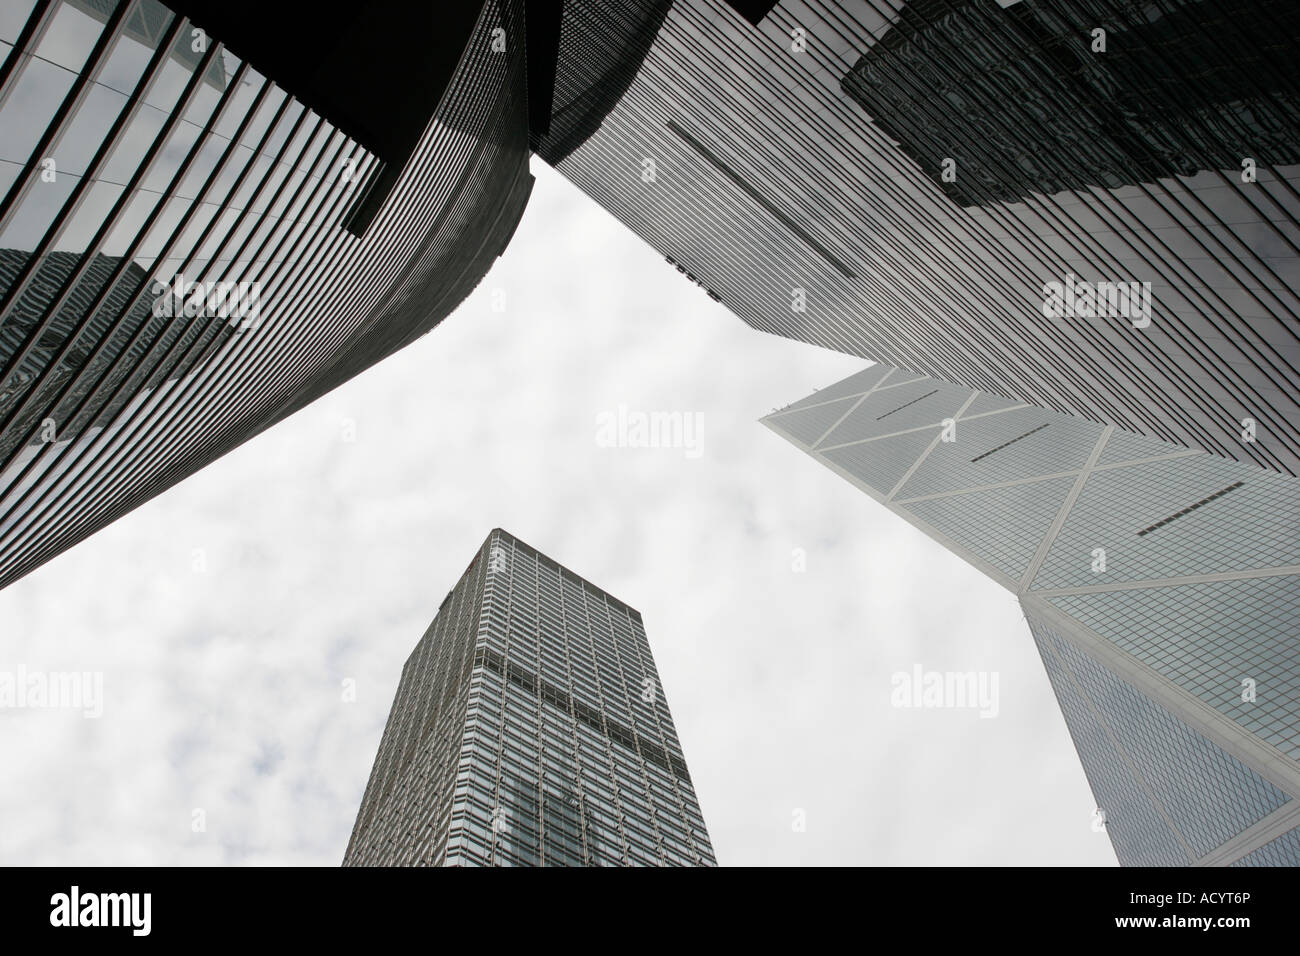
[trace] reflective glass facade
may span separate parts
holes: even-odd
[[[643,58],[629,61],[620,102],[581,145],[552,159],[561,172],[754,328],[927,373],[942,380],[1294,475],[1300,473],[1300,152],[1300,89],[1293,66],[1300,39],[1295,5],[1277,0],[866,0],[854,3],[786,0],[748,20],[723,0],[676,0]],[[1102,313],[1083,291],[1067,310],[1053,311],[1049,283],[1144,282],[1150,315],[1130,317],[1108,296]],[[628,18],[597,3],[574,3],[609,21]],[[653,24],[663,3],[627,3]],[[1105,50],[1095,50],[1094,30],[1105,30]]]
[[[274,66],[241,61],[221,40],[155,0],[16,0],[0,5],[0,583],[1,587],[433,328],[474,288],[511,237],[531,190],[524,43],[493,49],[494,30],[521,40],[525,36],[522,0],[492,0],[481,7],[451,59],[455,70],[409,161],[395,170],[268,77]],[[353,215],[380,178],[388,190],[360,229]]]
[[[774,413],[763,423],[1018,595],[1120,862],[1126,865],[1226,864],[1240,861],[1300,866],[1293,829],[1300,823],[1300,548],[1300,479],[878,364]]]
[[[499,528],[489,536],[407,662],[343,864],[347,865],[715,865],[712,849],[639,613]]]

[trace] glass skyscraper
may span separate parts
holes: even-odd
[[[381,16],[360,7],[323,14],[312,4],[241,0],[12,0],[0,5],[0,587],[5,585],[433,328],[467,296],[507,245],[531,192],[529,132],[550,125],[529,75],[555,70],[544,26],[526,22],[522,0],[494,0],[435,8],[418,2],[389,2]]]
[[[608,78],[622,99],[579,146],[539,154],[722,303],[757,329],[881,361],[1092,421],[1300,475],[1300,114],[1300,22],[1295,4],[1276,0],[783,0],[779,3],[637,0],[619,4],[570,0],[565,19],[596,39],[637,24],[636,53]],[[1108,296],[1101,309],[1095,283],[1133,283],[1144,299],[1136,317]],[[1066,309],[1058,308],[1053,286],[1070,286]],[[592,39],[592,51],[624,48]]]
[[[493,529],[406,663],[344,860],[344,865],[715,865],[713,852],[639,613],[506,532]]]
[[[763,423],[1018,596],[1118,857],[1124,865],[1300,865],[1300,479],[884,365],[875,365],[766,417]]]

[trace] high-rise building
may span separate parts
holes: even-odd
[[[492,0],[438,7],[407,0],[323,15],[308,0],[16,0],[0,7],[0,509],[1,587],[427,331],[458,305],[506,245],[528,198],[530,148],[614,213],[684,273],[755,327],[1291,474],[1300,473],[1300,165],[1300,87],[1289,63],[1300,40],[1300,18],[1284,0],[857,0],[622,0]],[[161,304],[165,329],[140,317]]]
[[[503,530],[492,530],[407,660],[345,856],[344,865],[714,865],[714,855],[639,613]]]
[[[531,192],[529,139],[549,131],[560,15],[559,3],[492,0],[435,7],[409,0],[329,10],[303,0],[271,4],[242,0],[13,0],[0,5],[0,587],[8,583],[430,330],[467,296],[507,245]],[[596,126],[599,102],[562,103],[567,123]]]
[[[594,38],[625,28],[636,43],[591,43],[589,50],[636,48],[606,80],[621,98],[580,144],[537,153],[754,328],[907,368],[1031,404],[1295,475],[1300,471],[1300,76],[1291,66],[1300,47],[1300,8],[1284,0],[790,0],[759,2],[633,0],[621,5],[571,0],[564,19]],[[561,56],[560,77],[578,69]]]
[[[883,365],[875,365],[766,417],[763,423],[1018,596],[1118,857],[1122,865],[1300,864],[1300,479]]]

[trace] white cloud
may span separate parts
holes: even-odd
[[[1106,836],[1091,831],[1092,798],[1014,598],[757,423],[760,416],[863,367],[863,361],[752,331],[546,166],[536,163],[537,189],[512,245],[472,297],[432,333],[0,593],[0,668],[103,670],[106,713],[98,722],[67,712],[0,712],[0,860],[34,864],[339,864],[404,661],[489,529],[499,525],[641,610],[720,863],[1114,863]],[[889,676],[917,662],[937,670],[997,670],[1001,676],[1001,714],[891,709]],[[595,416],[617,408],[703,414],[703,455],[694,460],[673,449],[598,447]],[[791,549],[806,550],[807,572],[791,571]],[[358,702],[342,702],[342,680],[357,681]],[[794,810],[806,811],[807,832],[792,832]],[[505,312],[490,309],[495,288],[506,290]],[[192,832],[194,809],[205,811],[206,832]],[[355,422],[356,441],[343,442],[343,419]],[[193,571],[195,549],[202,549],[206,572]]]

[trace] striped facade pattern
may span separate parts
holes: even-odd
[[[234,331],[227,323],[180,323],[152,316],[148,303],[135,300],[131,292],[145,279],[143,270],[134,262],[127,265],[97,311],[89,308],[121,262],[102,254],[94,260],[52,323],[0,391],[0,405],[12,402],[32,384],[60,352],[64,355],[54,374],[45,378],[43,387],[49,395],[60,394],[63,386],[95,356],[96,368],[80,378],[82,386],[64,395],[56,406],[35,402],[28,415],[6,431],[0,443],[0,456],[12,455],[16,441],[32,436],[29,445],[46,441],[35,425],[48,419],[54,426],[52,439],[66,441],[81,435],[88,426],[106,427],[136,391],[155,389],[166,378],[180,378]],[[0,360],[6,360],[19,351],[32,329],[21,321],[23,316],[39,314],[39,300],[54,297],[80,258],[72,252],[52,252],[46,257],[12,316],[0,332]],[[142,359],[160,338],[171,340],[180,335],[188,339],[174,346],[192,358],[187,363],[146,375]],[[17,250],[0,250],[0,294],[9,287],[29,258]],[[103,379],[110,387],[99,386],[94,397],[86,401],[91,382]],[[89,314],[92,320],[77,334],[80,318]],[[115,361],[128,343],[134,343],[122,362]],[[134,373],[136,380],[119,389],[121,381]],[[120,324],[116,322],[131,301],[135,302]],[[107,335],[110,344],[103,350],[96,347]],[[206,344],[193,342],[198,336],[207,336]],[[165,349],[174,343],[166,340],[158,346]],[[70,339],[75,343],[70,351],[64,348]],[[109,394],[117,394],[111,404],[105,400]]]
[[[406,664],[343,865],[532,866],[712,866],[716,860],[639,612],[499,528],[489,535]]]
[[[556,168],[753,327],[1115,427],[1295,475],[1300,473],[1300,182],[1296,20],[1285,4],[1228,0],[1022,0],[1004,7],[995,0],[865,0],[853,3],[783,0],[755,28],[721,0],[680,0],[673,5],[617,108]],[[1051,283],[1149,282],[1149,326],[1118,316],[1094,317],[1086,303],[1067,316],[1046,317]],[[1090,24],[1109,30],[1109,53],[1092,53]],[[617,20],[617,4],[579,4]],[[955,183],[943,181],[944,159],[955,159]],[[1244,181],[1243,158],[1253,161],[1254,180]],[[1151,128],[1150,144],[1132,131]]]
[[[363,238],[342,227],[379,163],[373,156],[212,39],[195,55],[193,26],[154,0],[89,3],[71,0],[39,0],[5,8],[0,66],[0,248],[23,256],[0,294],[0,384],[0,587],[10,582],[431,329],[471,292],[511,237],[531,190],[524,50],[493,51],[493,30],[523,36],[523,3],[513,0],[485,3],[454,78],[397,185]],[[187,283],[257,283],[259,307],[231,318],[204,312],[171,316],[166,335],[139,317],[179,275]]]

